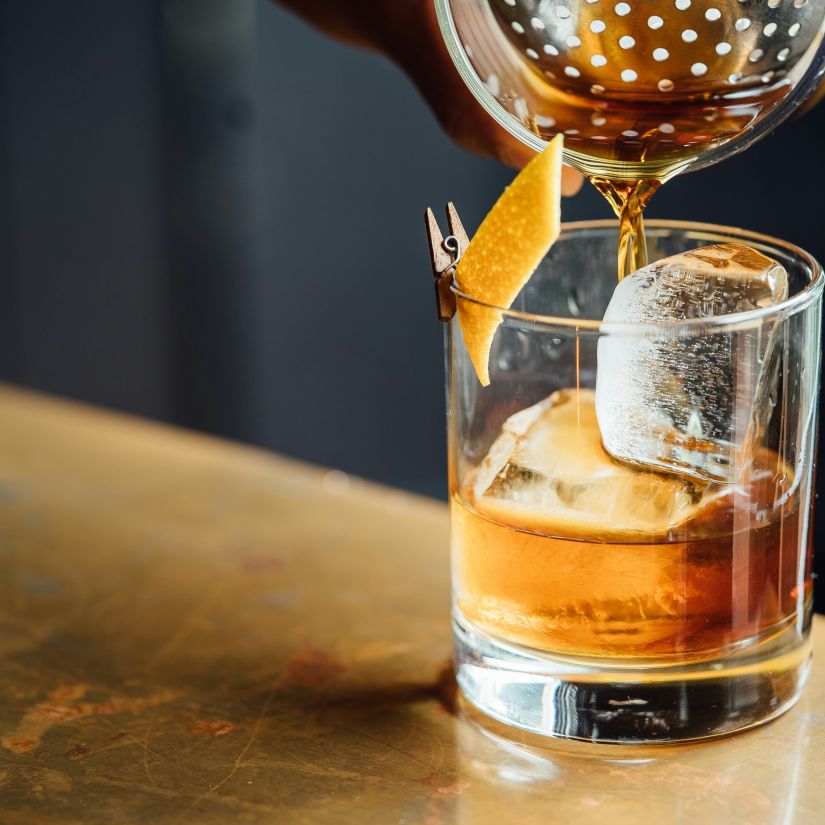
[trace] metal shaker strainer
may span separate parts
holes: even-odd
[[[566,133],[567,161],[587,174],[612,173],[616,178],[667,177],[688,167],[700,168],[743,148],[787,117],[814,89],[825,71],[825,0],[516,0],[435,0],[448,48],[465,80],[489,113],[521,140],[539,150],[557,131]]]

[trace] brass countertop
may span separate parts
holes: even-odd
[[[825,620],[817,619],[819,639],[812,679],[798,707],[783,718],[754,732],[704,745],[645,749],[515,744],[471,722],[457,705],[449,668],[447,513],[443,505],[224,442],[6,388],[0,394],[0,824],[65,825],[72,823],[425,823],[671,823],[825,823]]]

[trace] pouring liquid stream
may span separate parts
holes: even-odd
[[[618,262],[618,280],[647,265],[647,251],[644,230],[643,211],[649,200],[661,185],[660,181],[653,179],[644,179],[636,181],[615,181],[599,176],[589,176],[589,180],[606,199],[619,219]]]
[[[821,33],[825,0],[772,0],[758,4],[737,0],[717,0],[710,6],[683,0],[674,2],[604,4],[593,0],[567,0],[563,3],[536,3],[532,0],[488,0],[487,12],[468,22],[462,36],[476,47],[477,71],[497,100],[542,141],[563,132],[568,162],[582,172],[609,202],[620,221],[619,279],[646,264],[642,210],[661,184],[744,137],[781,105],[799,81],[800,70]],[[453,11],[463,7],[453,0]]]
[[[560,92],[547,84],[543,89],[544,105],[553,112],[554,122],[565,125],[565,149],[572,162],[604,197],[619,220],[618,280],[648,264],[644,232],[643,213],[651,198],[665,182],[690,168],[699,154],[746,131],[756,111],[775,102],[785,90],[781,88],[762,93],[747,105],[727,106],[712,94],[690,94],[670,100],[667,108],[642,100],[603,101],[594,115],[592,101],[583,101],[576,96]],[[544,139],[553,136],[534,121],[531,130]],[[603,133],[598,143],[587,135],[595,130]]]
[[[745,132],[757,113],[766,106],[774,105],[787,90],[783,85],[753,93],[746,103],[729,104],[719,93],[691,93],[671,98],[666,106],[641,99],[604,100],[594,115],[592,103],[547,85],[543,88],[544,105],[550,107],[556,123],[565,125],[565,149],[571,160],[607,201],[619,221],[618,262],[618,280],[648,264],[644,230],[643,213],[650,200],[663,184],[691,167],[700,154]],[[549,137],[534,121],[532,131],[544,138]],[[587,135],[594,130],[602,133],[602,140],[596,141]]]

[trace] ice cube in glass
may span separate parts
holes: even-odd
[[[627,463],[707,481],[733,482],[742,479],[759,444],[769,411],[770,388],[775,381],[774,337],[779,315],[766,323],[760,312],[788,298],[787,272],[775,261],[746,245],[726,243],[696,249],[660,260],[629,275],[618,284],[604,316],[603,335],[599,342],[596,393],[596,412],[604,447],[613,457]],[[746,313],[723,334],[708,335],[708,324],[735,313]],[[623,335],[623,325],[633,325],[633,335]]]

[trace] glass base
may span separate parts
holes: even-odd
[[[604,660],[579,660],[554,656],[503,642],[476,628],[456,610],[453,621],[457,681],[466,699],[482,712],[503,723],[546,736],[603,743],[640,744],[686,742],[722,736],[763,724],[788,710],[798,699],[809,674],[811,651],[809,630],[805,628],[803,642],[795,626],[768,641],[738,650],[725,658],[688,664],[643,667]]]

